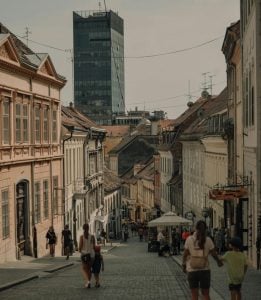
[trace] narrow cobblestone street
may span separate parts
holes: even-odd
[[[147,242],[139,242],[137,236],[129,239],[127,243],[115,244],[116,247],[104,254],[105,266],[105,272],[101,274],[101,286],[99,289],[95,288],[93,281],[91,290],[84,287],[80,266],[81,266],[78,253],[69,259],[72,266],[53,273],[49,273],[40,268],[39,260],[36,260],[37,273],[40,274],[40,278],[32,280],[1,292],[0,293],[0,299],[38,300],[43,299],[82,299],[87,296],[93,299],[109,299],[113,300],[122,299],[146,299],[150,300],[157,299],[167,300],[168,299],[182,300],[190,299],[190,293],[188,288],[186,276],[181,270],[179,265],[181,261],[181,256],[169,257],[158,257],[157,253],[153,253],[147,252]],[[213,259],[210,259],[211,265],[212,280],[211,287],[211,300],[229,299],[229,294],[227,283],[226,269],[217,267]],[[260,300],[261,296],[257,289],[261,285],[260,272],[250,268],[247,273],[243,286],[243,300]],[[61,257],[54,258],[61,263]],[[10,276],[12,272],[9,268]]]
[[[82,299],[88,295],[91,299],[146,299],[150,300],[155,299],[189,299],[186,278],[179,267],[171,257],[158,257],[157,253],[147,253],[147,243],[143,242],[138,242],[137,238],[132,238],[126,243],[121,244],[108,253],[104,254],[105,266],[105,272],[101,274],[101,287],[97,289],[93,287],[90,290],[83,287],[83,281],[80,266],[79,257],[74,257],[71,259],[78,262],[73,267],[62,270],[50,275],[43,274],[41,278],[22,284],[0,293],[0,299],[39,299]]]

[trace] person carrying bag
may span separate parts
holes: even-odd
[[[94,260],[95,254],[95,250],[94,252],[95,246],[95,240],[94,236],[89,233],[89,225],[84,223],[83,227],[83,231],[84,229],[83,235],[80,236],[79,247],[79,251],[81,254],[82,268],[83,274],[85,281],[85,285],[86,289],[91,287],[90,281],[91,283],[91,268]]]
[[[213,242],[207,235],[207,227],[205,221],[199,220],[196,225],[196,230],[193,235],[189,236],[186,241],[184,246],[183,261],[182,267],[184,272],[188,274],[188,280],[191,291],[191,300],[198,300],[200,287],[202,295],[204,300],[209,300],[209,292],[211,276],[210,272],[208,258],[208,256],[210,253],[217,262],[218,266],[222,266],[223,264],[219,258],[215,249],[215,246]]]

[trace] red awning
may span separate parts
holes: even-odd
[[[240,198],[246,196],[248,193],[246,188],[240,187],[237,189],[230,190],[220,189],[213,189],[209,191],[209,199],[216,200],[233,200],[236,198]]]

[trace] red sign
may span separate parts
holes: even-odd
[[[209,193],[209,199],[216,200],[233,200],[236,198],[240,198],[246,196],[248,192],[247,193],[247,189],[240,187],[239,189],[233,190],[215,189],[210,190]]]

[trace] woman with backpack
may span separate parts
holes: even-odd
[[[199,290],[200,288],[204,300],[210,300],[209,294],[210,282],[210,272],[208,258],[208,256],[210,253],[217,262],[218,266],[224,265],[218,256],[213,242],[210,237],[207,236],[207,227],[204,221],[201,220],[197,222],[195,231],[192,235],[187,238],[184,246],[183,261],[182,267],[184,272],[188,273],[188,280],[191,291],[192,300],[198,300],[199,294]]]

